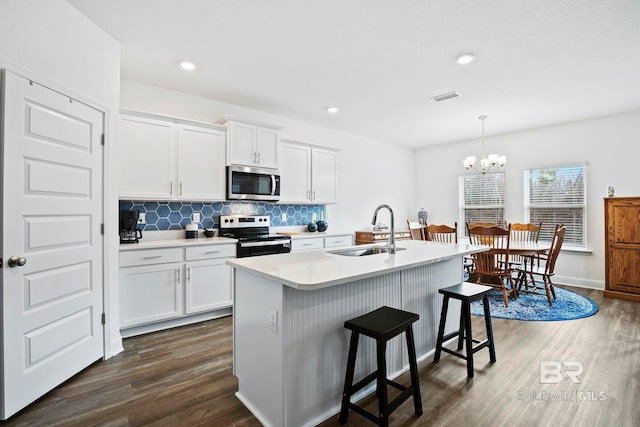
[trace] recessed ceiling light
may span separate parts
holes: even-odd
[[[334,106],[330,106],[326,108],[326,111],[331,114],[336,114],[339,110],[339,108]]]
[[[460,65],[463,65],[468,64],[474,61],[476,56],[472,53],[462,53],[456,57],[456,63]]]
[[[180,67],[185,70],[191,71],[195,69],[196,67],[194,63],[187,61],[183,61],[180,63]]]

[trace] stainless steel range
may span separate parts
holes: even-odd
[[[291,250],[291,240],[290,236],[275,234],[270,234],[270,220],[269,216],[234,215],[220,216],[220,236],[238,239],[237,248],[237,258],[283,253],[289,253]]]

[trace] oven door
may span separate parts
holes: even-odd
[[[279,171],[275,169],[261,168],[238,166],[227,166],[227,200],[253,200],[276,201],[280,198],[280,178]]]
[[[237,257],[239,258],[284,253],[289,253],[291,250],[291,239],[280,239],[282,240],[268,241],[250,241],[238,242],[237,251]]]

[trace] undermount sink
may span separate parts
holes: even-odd
[[[389,253],[390,249],[386,247],[375,247],[371,248],[355,249],[336,251],[329,252],[338,255],[347,256],[351,256],[355,257],[372,255],[377,254]],[[396,248],[396,252],[397,251],[405,250],[407,248]]]

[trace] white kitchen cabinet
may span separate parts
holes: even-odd
[[[225,200],[226,196],[225,189],[225,164],[226,136],[224,131],[213,129],[183,125],[178,126],[178,198],[182,200],[195,200],[199,201],[214,200]]]
[[[225,199],[226,128],[220,126],[137,112],[131,112],[127,114],[121,114],[120,177],[120,198],[135,200],[182,200],[215,201]]]
[[[185,249],[186,269],[186,277],[185,308],[187,314],[213,310],[232,306],[232,299],[231,269],[226,263],[227,259],[235,258],[237,246],[233,245],[213,245],[190,247]]]
[[[279,165],[279,133],[282,128],[268,124],[260,123],[245,119],[233,116],[225,116],[215,123],[222,125],[226,125],[228,130],[228,156],[227,163],[232,165],[255,166],[278,169]]]
[[[337,202],[337,150],[289,140],[281,140],[281,160],[280,164],[281,186],[281,192],[280,203],[321,204],[331,204]]]
[[[232,290],[231,269],[225,261],[236,257],[236,243],[220,243],[209,245],[191,245],[180,247],[149,249],[121,250],[119,258],[120,264],[120,326],[123,336],[130,336],[202,320],[219,316],[213,315],[222,309],[229,309],[232,305]]]
[[[121,115],[120,120],[119,172],[121,198],[162,200],[173,198],[174,184],[173,180],[176,172],[175,161],[175,147],[177,135],[177,129],[174,123],[141,117]]]
[[[329,249],[352,246],[353,244],[353,238],[351,234],[345,234],[327,235],[323,233],[315,235],[311,233],[307,235],[292,237],[292,252],[321,249]]]
[[[232,306],[231,273],[231,269],[226,263],[226,259],[211,261],[201,261],[191,262],[186,264],[186,281],[185,304],[186,313],[190,314]]]
[[[184,311],[182,300],[183,292],[181,283],[182,269],[181,264],[164,264],[155,266],[135,267],[120,272],[120,327],[124,328],[174,318],[183,315]]]

